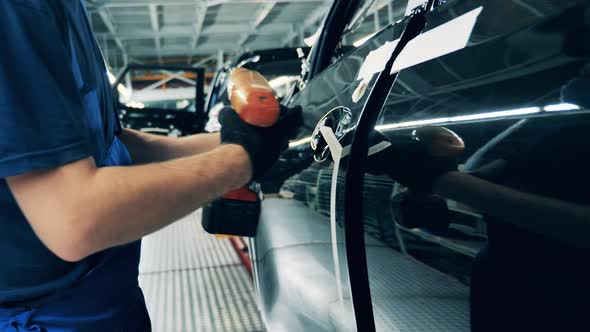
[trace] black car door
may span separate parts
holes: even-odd
[[[376,80],[377,71],[369,66],[374,61],[386,61],[387,56],[380,54],[394,51],[389,42],[399,39],[409,20],[405,18],[407,1],[392,1],[396,8],[390,14],[386,3],[378,4],[372,1],[362,1],[349,18],[356,18],[344,27],[344,38],[334,36],[339,42],[336,50],[329,51],[332,64],[308,82],[304,88],[290,100],[288,107],[302,106],[304,116],[304,125],[298,138],[291,142],[289,151],[283,155],[273,171],[275,175],[264,181],[265,193],[258,233],[254,241],[254,262],[264,318],[269,330],[287,330],[324,331],[356,329],[355,314],[351,299],[351,289],[348,272],[342,200],[347,161],[337,156],[344,156],[368,96]],[[378,26],[384,29],[362,44],[363,38],[375,32],[375,18],[380,21]],[[354,15],[358,11],[372,11],[365,18]],[[359,71],[364,65],[367,76],[359,75]],[[279,195],[271,197],[273,187]]]
[[[584,132],[590,130],[589,99],[588,3],[583,1],[457,1],[437,1],[434,10],[428,14],[426,29],[406,46],[396,60],[393,72],[400,72],[393,88],[380,86],[374,89],[387,89],[389,95],[379,116],[369,125],[392,143],[407,141],[422,126],[444,126],[461,136],[465,144],[465,151],[458,156],[460,171],[476,171],[493,161],[502,160],[515,165],[510,176],[501,174],[489,181],[575,204],[584,204],[584,197],[573,197],[576,180],[582,186],[587,185]],[[470,331],[470,291],[475,278],[472,272],[475,257],[488,245],[488,236],[494,236],[504,256],[499,262],[511,261],[516,270],[513,277],[506,270],[498,273],[508,284],[522,278],[516,271],[541,267],[543,259],[573,273],[552,274],[555,284],[546,284],[532,274],[531,283],[539,282],[539,295],[532,295],[527,301],[548,301],[552,293],[545,289],[576,282],[574,275],[584,274],[583,263],[572,260],[578,251],[561,251],[561,239],[552,239],[549,233],[538,235],[533,227],[527,230],[526,219],[517,230],[494,222],[495,218],[461,202],[450,201],[438,196],[412,193],[378,169],[370,160],[389,160],[393,163],[401,156],[385,159],[367,157],[361,190],[349,195],[347,205],[357,201],[362,211],[364,249],[347,242],[349,250],[365,250],[370,289],[364,300],[370,301],[377,331]],[[504,302],[495,302],[496,312],[518,300],[517,293],[500,287],[498,292],[505,292]],[[495,315],[501,330],[513,330],[510,316]],[[557,217],[552,226],[558,234],[561,222]],[[549,248],[543,243],[556,243]]]

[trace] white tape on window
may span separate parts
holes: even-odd
[[[417,7],[422,5],[428,1],[426,0],[408,0],[408,4],[407,5],[405,14],[406,16],[410,14],[411,11]]]
[[[357,80],[368,81],[377,73],[379,73],[384,70],[387,63],[391,57],[395,48],[399,42],[399,39],[389,42],[387,42],[383,45],[377,49],[370,52],[366,57],[361,67],[357,76]]]
[[[322,126],[320,131],[327,143],[334,162],[331,186],[330,207],[331,239],[337,290],[338,298],[340,305],[343,306],[343,293],[340,269],[338,249],[336,227],[336,201],[338,178],[339,166],[342,153],[342,147],[331,128],[326,126]]]
[[[386,141],[383,141],[369,148],[368,155],[369,156],[380,152],[391,146],[391,143]]]
[[[341,270],[339,260],[336,223],[336,209],[338,186],[338,177],[341,158],[347,156],[350,152],[350,145],[343,148],[331,128],[326,126],[322,126],[320,131],[327,144],[334,162],[333,171],[331,182],[330,209],[331,240],[335,275],[338,299],[341,306],[344,304],[343,299],[343,293],[341,275]],[[371,155],[379,152],[385,149],[392,144],[389,142],[381,142],[369,148],[368,155]]]
[[[383,71],[387,63],[390,59],[400,39],[391,42],[387,42],[376,50],[372,51],[368,54],[360,68],[356,79],[361,81],[357,87],[353,92],[352,99],[354,103],[358,103],[365,95],[370,82],[374,75]]]
[[[409,42],[401,52],[395,61],[391,70],[391,75],[402,70],[425,62],[462,49],[467,46],[478,17],[484,7],[480,7],[471,11],[418,36]]]

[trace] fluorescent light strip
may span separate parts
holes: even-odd
[[[388,131],[403,128],[417,127],[419,126],[445,123],[462,122],[485,119],[506,117],[540,113],[543,111],[549,112],[570,111],[579,110],[582,108],[578,105],[567,103],[549,105],[542,107],[532,107],[509,110],[491,112],[451,117],[445,117],[421,120],[403,122],[376,126],[375,129],[381,131]],[[307,137],[293,142],[288,145],[291,147],[302,145],[310,142],[312,137]]]
[[[141,102],[133,101],[126,103],[126,106],[133,108],[140,109],[142,109],[146,106]]]
[[[412,121],[389,124],[376,126],[375,129],[380,131],[398,129],[396,128],[413,127],[424,125],[442,123],[449,122],[451,118],[447,117],[443,118],[438,118],[423,120]]]
[[[116,79],[116,78],[112,72],[108,71],[107,70],[107,75],[110,83],[111,85],[115,83]]]
[[[461,116],[451,117],[450,120],[452,122],[460,122],[474,120],[482,119],[495,118],[509,116],[530,114],[537,113],[541,111],[541,107],[530,107],[528,108],[524,108],[511,110],[491,112]]]
[[[541,107],[531,107],[527,108],[509,110],[474,114],[462,116],[437,118],[424,120],[411,121],[377,126],[374,129],[381,131],[391,130],[401,128],[414,127],[423,125],[456,122],[460,122],[483,119],[506,117],[510,116],[532,114],[541,112]]]
[[[121,97],[122,97],[127,100],[131,97],[131,95],[125,86],[121,84],[118,84],[117,89]]]
[[[560,103],[562,104],[558,104],[548,105],[543,108],[545,112],[553,112],[564,111],[579,110],[580,106],[574,104],[568,103]]]
[[[311,142],[311,135],[310,137],[306,137],[302,139],[295,141],[289,143],[289,147],[294,147],[306,144],[307,143]]]
[[[376,31],[375,33],[372,33],[353,42],[353,46],[356,47],[358,47],[362,45],[367,41],[372,38],[372,37],[376,35]]]
[[[119,93],[123,98],[124,99],[128,100],[131,96],[129,92],[125,86],[121,84],[120,83],[117,87],[117,89]],[[107,70],[107,74],[110,84],[112,85],[115,83],[116,79],[116,78],[112,72],[108,71]]]
[[[140,131],[145,132],[155,132],[164,133],[168,133],[169,131],[168,129],[160,128],[144,127],[146,128],[141,128]]]

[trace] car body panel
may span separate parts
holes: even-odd
[[[567,99],[566,87],[588,68],[588,41],[582,38],[588,30],[588,4],[583,1],[545,1],[534,5],[511,1],[456,1],[435,1],[435,9],[427,14],[427,24],[422,34],[432,31],[464,14],[482,8],[465,47],[401,70],[392,88],[375,85],[376,76],[369,80],[365,94],[356,104],[351,97],[360,84],[357,75],[367,55],[387,42],[400,38],[408,23],[408,18],[387,27],[356,49],[346,54],[305,84],[304,88],[290,99],[288,105],[303,107],[304,125],[299,135],[275,167],[272,194],[281,190],[280,198],[264,199],[257,238],[250,240],[257,288],[265,324],[273,331],[353,331],[374,324],[377,331],[466,331],[470,329],[469,290],[473,258],[486,243],[486,226],[481,212],[452,201],[445,202],[450,207],[451,223],[444,231],[422,228],[405,228],[398,223],[394,197],[405,189],[387,177],[365,173],[358,206],[363,208],[364,245],[345,242],[344,229],[351,223],[344,211],[345,180],[348,170],[347,160],[333,162],[333,155],[321,163],[313,161],[314,153],[309,144],[321,120],[335,108],[344,107],[351,113],[351,121],[345,127],[347,134],[337,138],[341,148],[349,145],[360,121],[372,111],[380,114],[374,126],[392,142],[408,137],[417,126],[429,125],[445,126],[461,135],[468,146],[459,163],[462,169],[473,170],[489,160],[504,156],[510,151],[536,140],[541,134],[570,121],[588,122],[587,107],[579,99]],[[372,304],[373,321],[355,311],[352,301],[349,275],[358,271],[348,271],[346,251],[351,249],[365,252],[370,291],[365,300]],[[366,110],[365,105],[372,91],[385,88],[390,93],[381,108]],[[339,169],[338,176],[332,174],[336,163]],[[332,251],[335,247],[338,254],[338,265]],[[340,301],[338,287],[343,291]]]
[[[565,2],[545,2],[545,7],[532,11],[513,2],[493,1],[453,1],[428,13],[428,24],[425,33],[469,11],[482,7],[467,47],[401,71],[375,126],[392,142],[410,136],[415,128],[427,124],[443,126],[454,131],[465,140],[466,150],[461,159],[464,170],[474,170],[485,162],[504,157],[524,144],[532,144],[541,134],[566,122],[563,118],[574,116],[577,121],[589,121],[582,107],[561,112],[545,112],[543,107],[568,103],[560,94],[564,86],[578,75],[588,62],[568,48],[572,33],[584,26],[583,12],[588,9],[574,3],[570,10]],[[401,188],[392,183],[387,194],[378,194],[385,189],[370,184],[376,177],[370,174],[365,174],[365,223],[367,228],[375,229],[375,219],[382,228],[377,236],[383,240],[377,248],[367,244],[366,249],[373,306],[378,331],[418,331],[426,329],[441,331],[469,331],[469,299],[470,267],[474,255],[485,243],[485,226],[481,215],[467,207],[448,202],[454,214],[448,229],[438,233],[427,228],[406,229],[395,222],[394,218],[384,219],[371,212],[376,205],[391,206],[391,197],[402,192]],[[422,265],[435,271],[409,273],[397,280],[391,276],[401,273],[402,265],[398,261],[408,256],[415,260],[414,267]],[[434,282],[425,278],[436,273],[444,273],[446,278]],[[403,286],[404,294],[398,292],[410,274],[415,284]],[[431,286],[442,287],[445,291],[431,290]],[[383,285],[384,276],[389,283],[388,287]],[[420,307],[411,307],[415,303],[420,303]]]
[[[318,331],[355,330],[354,314],[350,298],[342,217],[335,217],[335,235],[337,239],[338,269],[334,263],[332,233],[330,226],[330,201],[333,189],[331,185],[333,165],[329,162],[322,164],[312,164],[311,154],[307,153],[308,143],[293,147],[293,151],[304,150],[303,154],[284,155],[275,168],[284,167],[283,171],[292,177],[284,185],[283,190],[306,197],[304,202],[282,199],[264,201],[257,235],[253,242],[255,273],[265,322],[272,331],[293,330]],[[349,53],[312,80],[307,86],[290,100],[289,107],[302,106],[305,122],[298,139],[304,139],[312,134],[318,121],[327,113],[335,108],[342,107],[349,109],[352,117],[349,127],[353,128],[361,113],[366,97],[355,103],[351,97],[359,70],[368,53],[374,50],[387,40],[400,38],[407,20],[384,29],[375,39]],[[337,269],[340,273],[342,296],[342,302],[338,298]],[[342,180],[336,187],[336,200],[342,200]],[[340,168],[338,178],[342,179],[346,170],[345,162]],[[305,193],[296,192],[301,183],[305,189]],[[307,183],[306,176],[314,178],[313,183]],[[299,214],[295,218],[290,213]],[[375,83],[374,78],[368,87]],[[306,161],[296,160],[303,157]],[[288,234],[283,233],[289,228]],[[276,216],[273,211],[279,211]]]

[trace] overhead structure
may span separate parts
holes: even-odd
[[[220,52],[229,56],[248,50],[304,45],[302,38],[313,35],[319,26],[331,2],[327,0],[85,0],[88,6],[90,18],[105,57],[111,67],[120,68],[128,61],[150,63],[172,63],[195,64],[208,59],[216,59]]]

